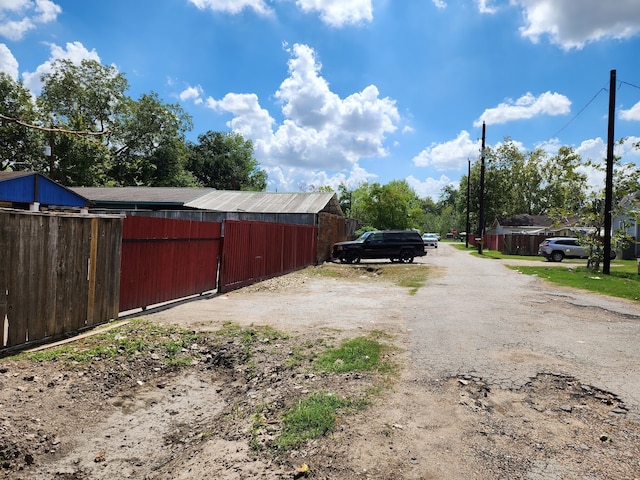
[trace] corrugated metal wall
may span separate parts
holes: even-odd
[[[43,214],[12,210],[0,210],[0,243],[2,247],[0,267],[0,315],[2,343],[0,350],[57,337],[117,318],[118,314],[119,269],[121,249],[122,218],[61,214]]]
[[[316,260],[317,228],[313,226],[295,225],[255,222],[242,222],[229,220],[224,223],[224,245],[221,266],[219,291],[227,291],[315,264]]]
[[[209,291],[217,288],[218,266],[221,247],[221,222],[202,222],[132,216],[125,218],[123,231],[120,293],[120,311],[126,311]]]

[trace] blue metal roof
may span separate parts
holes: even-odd
[[[84,197],[61,185],[38,173],[30,172],[0,172],[0,201],[6,202],[23,203],[31,203],[38,202],[44,205],[52,205],[83,208],[89,206],[89,201]]]

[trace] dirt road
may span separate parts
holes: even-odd
[[[206,328],[212,315],[244,324],[267,324],[298,333],[337,331],[346,337],[379,328],[396,336],[396,343],[407,350],[404,377],[377,407],[332,437],[343,448],[358,478],[474,479],[603,479],[640,478],[638,421],[640,404],[640,305],[554,286],[506,268],[502,261],[479,259],[444,243],[417,261],[431,267],[430,281],[412,297],[405,290],[370,281],[345,282],[329,279],[300,279],[282,289],[269,283],[207,302],[199,302],[155,315],[159,319]],[[372,271],[387,262],[362,262]]]
[[[429,280],[416,294],[384,280],[384,268],[402,268],[387,261],[331,266],[353,274],[347,279],[301,271],[223,295],[212,295],[142,314],[147,319],[199,331],[217,331],[228,321],[246,327],[269,326],[290,335],[253,346],[252,366],[240,362],[245,346],[230,338],[223,344],[193,345],[197,361],[177,373],[165,373],[152,354],[127,363],[70,366],[4,362],[0,371],[0,403],[6,416],[0,424],[0,453],[15,452],[15,459],[3,458],[5,477],[13,479],[76,480],[125,478],[162,480],[215,478],[220,480],[292,478],[293,468],[303,462],[310,466],[310,479],[514,480],[640,480],[640,305],[553,286],[511,270],[500,261],[476,258],[443,242],[416,263],[429,268]],[[399,348],[393,359],[401,365],[399,377],[372,396],[373,404],[357,414],[342,416],[333,432],[283,455],[255,445],[270,439],[278,425],[267,415],[302,393],[319,390],[361,392],[372,386],[368,375],[317,376],[300,367],[286,367],[294,350],[318,348],[372,332],[385,332],[385,339]],[[259,435],[251,428],[258,412],[263,412],[265,427]],[[224,351],[228,367],[212,368],[211,361]]]

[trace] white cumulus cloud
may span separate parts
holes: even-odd
[[[372,0],[296,0],[296,5],[304,12],[318,12],[322,21],[331,26],[336,27],[341,27],[345,25],[372,21],[373,17],[373,13]]]
[[[443,175],[439,178],[428,178],[422,181],[412,176],[407,177],[406,180],[408,184],[416,193],[421,198],[430,198],[436,201],[440,199],[443,188],[450,186],[456,188],[459,186],[459,182],[455,182],[445,175]]]
[[[2,0],[0,3],[0,35],[14,41],[22,39],[27,32],[36,28],[40,24],[48,23],[56,20],[57,16],[63,11],[60,6],[50,0]]]
[[[343,98],[331,91],[328,82],[320,75],[321,65],[317,62],[314,50],[306,45],[295,44],[290,52],[292,56],[289,62],[289,75],[281,84],[273,97],[280,102],[284,119],[279,125],[266,109],[261,106],[256,94],[227,93],[221,100],[207,98],[207,106],[216,110],[232,113],[233,118],[229,123],[230,127],[253,141],[256,157],[261,164],[267,167],[292,167],[296,168],[340,170],[352,169],[362,157],[384,157],[388,153],[384,144],[386,135],[395,131],[400,118],[394,101],[388,98],[381,98],[377,87],[370,85],[360,91]]]
[[[520,29],[522,36],[536,43],[540,41],[541,37],[548,37],[551,43],[558,45],[565,50],[583,48],[585,44],[607,38],[625,39],[640,34],[640,5],[637,0],[619,0],[613,1],[591,0],[510,0],[512,5],[522,8],[525,21],[525,25]]]
[[[0,71],[5,73],[15,80],[19,79],[18,78],[18,69],[19,65],[18,62],[8,47],[4,44],[0,44]]]
[[[640,121],[640,102],[638,102],[629,109],[627,110],[620,110],[619,114],[619,118],[623,120],[632,121]]]
[[[183,91],[179,95],[179,100],[183,101],[191,100],[197,105],[204,103],[201,97],[203,90],[199,85],[194,87],[190,86]]]
[[[373,18],[373,11],[372,0],[295,0],[296,5],[303,13],[317,13],[322,21],[326,24],[333,27],[341,27],[348,25],[370,22]],[[274,9],[269,6],[265,0],[189,0],[193,5],[202,10],[208,9],[213,11],[234,14],[238,14],[245,10],[250,10],[265,16],[274,14]],[[440,2],[443,0],[434,0]]]
[[[466,165],[469,159],[473,161],[479,157],[480,153],[480,144],[476,141],[472,140],[468,132],[463,130],[458,135],[456,138],[447,142],[436,144],[435,143],[421,151],[413,160],[414,165],[421,167],[432,166],[440,171],[453,170],[460,170]]]
[[[190,0],[188,1],[201,10],[209,9],[215,12],[224,12],[233,14],[237,14],[246,9],[252,10],[257,13],[263,15],[268,15],[272,13],[271,9],[264,0]]]
[[[496,107],[485,110],[478,120],[474,121],[474,126],[481,126],[483,121],[488,125],[505,123],[516,120],[529,119],[541,115],[565,115],[570,113],[571,101],[565,96],[558,93],[552,93],[548,91],[537,97],[530,93],[528,93],[514,101],[510,99],[500,104]]]

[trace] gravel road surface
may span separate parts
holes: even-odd
[[[534,277],[521,274],[506,267],[503,261],[475,257],[448,244],[443,243],[420,262],[441,268],[441,275],[434,277],[409,300],[405,314],[408,328],[412,330],[411,349],[415,367],[427,371],[431,378],[470,374],[482,378],[485,382],[505,388],[517,388],[539,373],[550,372],[573,376],[581,382],[616,394],[638,413],[640,401],[640,305],[627,301],[553,286]]]

